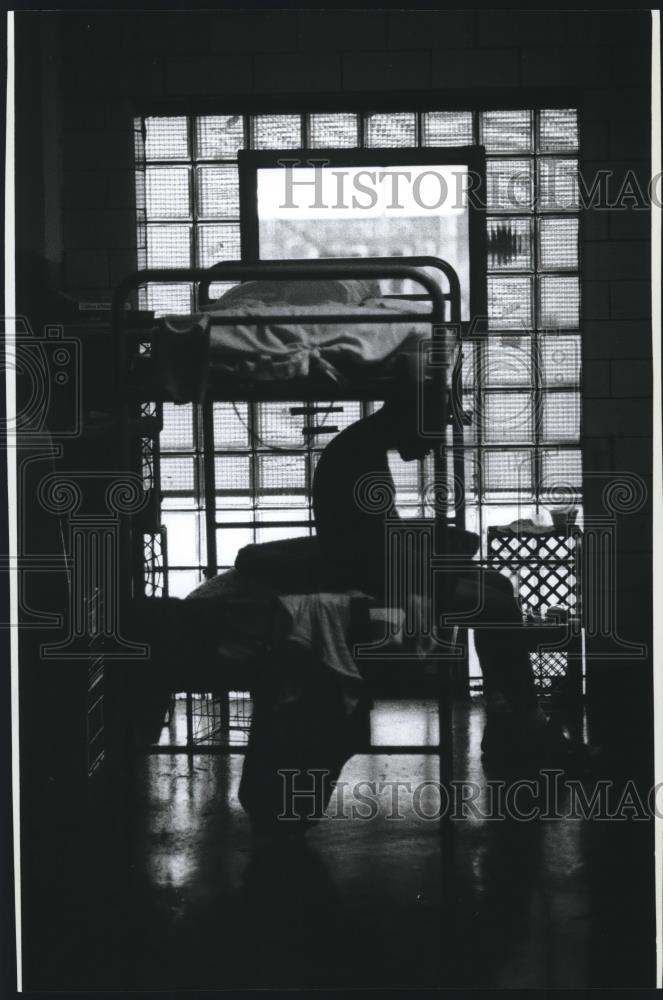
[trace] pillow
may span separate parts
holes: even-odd
[[[336,302],[353,305],[359,305],[363,300],[380,294],[379,284],[375,281],[371,281],[363,279],[323,279],[314,281],[297,280],[287,283],[285,294],[287,302],[294,304],[307,304],[331,302]]]
[[[215,305],[230,306],[240,302],[248,301],[269,304],[283,303],[296,305],[321,304],[328,302],[335,302],[352,305],[359,305],[364,299],[380,295],[379,282],[362,279],[342,280],[322,279],[316,280],[307,280],[301,279],[277,281],[249,281],[232,288],[216,301]]]

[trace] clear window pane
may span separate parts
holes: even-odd
[[[422,117],[422,145],[429,147],[437,147],[470,145],[473,141],[473,135],[472,116],[471,112],[426,112]]]
[[[214,115],[197,117],[197,155],[199,159],[236,159],[238,150],[244,148],[244,138],[243,117],[239,115],[232,116],[224,115]]]
[[[251,525],[244,528],[229,528],[223,527],[216,530],[217,562],[220,567],[230,567],[234,565],[239,549],[254,543],[254,530]]]
[[[148,167],[146,173],[146,211],[148,219],[174,219],[189,218],[191,213],[190,196],[190,170],[186,167]]]
[[[163,495],[161,504],[162,510],[197,510],[197,504],[193,496],[183,496]]]
[[[358,145],[358,115],[348,113],[319,113],[310,115],[309,124],[309,143],[312,148],[339,148],[354,147]]]
[[[308,500],[306,495],[302,493],[283,493],[279,492],[257,496],[257,516],[266,519],[271,519],[273,514],[277,519],[298,519],[303,518],[307,520],[308,510]]]
[[[222,504],[226,515],[225,520],[244,520],[246,514],[249,519],[252,515],[252,509],[254,505],[252,497],[242,493],[234,493],[227,492],[217,499],[217,503]],[[224,521],[224,518],[219,519]]]
[[[168,586],[169,596],[174,597],[184,598],[202,582],[202,572],[196,568],[191,570],[169,570],[168,575]]]
[[[278,522],[294,522],[308,526],[309,521],[308,510],[305,499],[301,494],[298,498],[286,494],[279,494],[260,498],[259,508],[256,512],[257,523]],[[293,500],[298,499],[299,503],[298,508],[293,504],[285,508],[278,506],[284,498]]]
[[[180,512],[164,512],[162,518],[167,534],[168,564],[176,566],[188,566],[199,563],[200,559],[198,540],[198,513]]]
[[[532,126],[532,113],[527,110],[518,110],[514,111],[491,111],[480,113],[480,143],[485,146],[487,152],[529,152],[532,148],[533,141]]]
[[[370,147],[407,147],[416,145],[416,117],[414,113],[401,112],[388,114],[372,114],[367,116],[365,124],[365,133],[366,145]]]

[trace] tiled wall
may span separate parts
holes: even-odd
[[[41,35],[43,103],[49,80],[60,80],[59,130],[63,191],[60,259],[55,262],[66,288],[106,291],[135,266],[131,120],[133,108],[144,110],[147,100],[245,98],[257,107],[280,96],[317,94],[321,101],[341,92],[352,95],[402,95],[435,91],[442,107],[454,100],[467,107],[472,97],[484,107],[486,91],[498,100],[496,88],[523,90],[522,106],[534,106],[537,88],[575,90],[580,111],[581,168],[587,184],[598,169],[614,171],[609,190],[615,195],[630,168],[646,191],[649,175],[649,15],[645,12],[380,12],[248,12],[152,13],[18,15],[17,35],[26,39],[25,60],[33,59],[35,27]],[[630,210],[586,211],[582,231],[584,379],[584,456],[588,516],[603,512],[604,472],[636,474],[650,484],[651,400],[648,212]],[[619,519],[617,535],[620,566],[616,584],[619,629],[624,637],[643,639],[650,635],[650,534],[647,507]],[[590,680],[596,692],[616,690],[610,660],[590,665]],[[619,662],[621,686],[624,678],[648,688],[647,662]],[[605,649],[605,640],[592,640],[589,652]]]

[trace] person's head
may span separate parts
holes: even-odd
[[[444,428],[440,428],[442,405],[436,395],[432,382],[419,383],[408,376],[395,380],[392,390],[380,412],[388,435],[389,445],[397,450],[402,460],[406,462],[424,458],[443,438]],[[430,436],[435,431],[436,437]]]

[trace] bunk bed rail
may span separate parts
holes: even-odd
[[[405,312],[398,315],[343,315],[342,305],[334,316],[307,316],[305,306],[297,317],[299,321],[353,323],[372,321],[380,323],[409,322],[430,324],[434,352],[428,358],[433,384],[439,387],[439,412],[435,415],[441,432],[434,453],[435,480],[446,480],[446,433],[448,402],[450,345],[459,343],[461,334],[461,296],[458,275],[450,264],[432,255],[395,258],[344,258],[287,261],[221,262],[210,268],[187,268],[143,269],[127,276],[115,290],[112,307],[114,376],[123,456],[130,462],[129,416],[131,404],[128,384],[125,304],[130,294],[141,285],[152,282],[198,282],[200,296],[205,299],[213,281],[356,279],[405,279],[419,286],[431,303],[430,313]],[[440,722],[439,755],[442,780],[452,777],[451,714],[451,689],[448,654],[441,654],[439,661],[438,707]],[[218,568],[216,557],[216,490],[213,452],[206,446],[204,476],[208,554],[208,574],[214,575]],[[132,595],[131,553],[132,549],[132,524],[124,517],[121,535],[121,555],[122,599],[128,602],[140,593],[138,579]],[[436,490],[434,545],[436,552],[447,553],[448,490]],[[448,574],[444,573],[434,598],[436,628],[443,628],[444,611],[447,606]],[[454,469],[462,468],[462,423],[453,420],[453,447]],[[204,405],[204,439],[213,441],[213,418],[212,403]],[[464,527],[463,496],[456,498],[456,525]],[[260,325],[266,318],[241,316],[240,321],[246,325]],[[238,318],[227,315],[214,320],[223,326],[236,323]],[[441,286],[438,274],[446,279],[448,291]]]
[[[373,314],[344,314],[342,306],[334,314],[308,315],[304,304],[297,322],[324,323],[430,323],[434,350],[428,359],[429,371],[439,388],[440,426],[446,427],[449,406],[447,397],[449,362],[449,344],[460,340],[460,283],[455,270],[448,262],[433,256],[418,256],[359,258],[340,258],[246,262],[232,261],[219,262],[210,268],[148,268],[134,272],[121,281],[114,294],[112,307],[114,376],[122,450],[129,464],[130,445],[128,433],[128,419],[131,403],[128,393],[127,373],[127,333],[124,306],[130,294],[142,285],[152,282],[198,282],[201,295],[206,296],[213,280],[307,280],[312,282],[324,279],[408,279],[423,290],[423,297],[431,301],[430,313],[403,312],[397,315]],[[214,506],[216,491],[213,456],[205,448],[205,502]],[[456,409],[452,402],[454,470],[462,469],[462,421],[455,418]],[[217,573],[216,546],[216,523],[208,516],[208,576]],[[436,503],[437,541],[441,551],[445,550],[444,542],[448,516],[446,499]],[[222,326],[260,324],[265,318],[225,315],[215,316],[215,322]],[[436,449],[435,476],[445,476],[444,443]],[[212,414],[207,405],[203,415],[204,437],[213,439]],[[464,527],[463,490],[456,503],[456,525]],[[272,314],[268,322],[292,321],[292,316],[277,317]],[[438,274],[446,279],[448,290],[443,289]]]
[[[279,280],[362,279],[373,278],[409,280],[421,286],[431,301],[431,315],[405,314],[388,318],[391,323],[421,322],[422,318],[434,325],[460,323],[460,283],[454,268],[445,261],[431,256],[400,257],[397,264],[389,257],[367,258],[343,258],[245,263],[236,261],[219,262],[210,268],[155,268],[141,269],[125,277],[116,288],[113,298],[112,309],[114,367],[114,382],[118,400],[124,397],[126,374],[126,340],[124,306],[130,294],[140,286],[152,282],[199,282],[203,299],[207,296],[212,281]],[[342,310],[337,314],[325,315],[325,323],[385,322],[385,316],[366,313],[360,317],[344,315]],[[215,316],[215,322],[221,325],[247,324],[247,316]],[[422,268],[433,268],[445,276],[449,284],[449,292],[444,291],[439,282]],[[305,309],[298,318],[300,322],[321,323],[321,316],[307,315]],[[270,316],[270,323],[292,321],[292,317]],[[449,320],[445,315],[447,301],[450,305]]]

